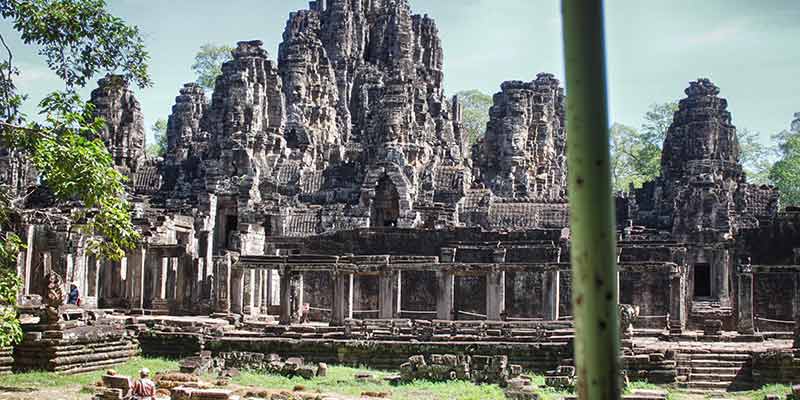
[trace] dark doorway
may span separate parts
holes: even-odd
[[[694,264],[694,297],[711,297],[711,269],[709,264]]]
[[[399,194],[397,189],[388,176],[384,176],[379,182],[376,190],[376,194],[372,204],[371,217],[371,226],[376,227],[393,227],[397,226],[399,215]]]

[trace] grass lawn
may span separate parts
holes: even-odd
[[[291,390],[300,387],[309,392],[318,392],[359,398],[362,393],[389,393],[391,400],[501,400],[505,398],[500,388],[493,385],[476,385],[462,381],[441,383],[421,381],[395,386],[390,385],[382,379],[393,373],[368,369],[336,366],[329,366],[327,376],[310,380],[245,372],[231,381],[236,386],[281,390]],[[37,372],[0,376],[0,393],[10,391],[39,391],[51,393],[55,389],[63,388],[75,393],[81,392],[82,388],[89,388],[99,381],[105,370],[66,376],[43,372]],[[178,362],[169,360],[148,358],[138,358],[114,368],[120,374],[136,377],[140,368],[147,367],[154,373],[162,371],[173,371],[178,369]],[[789,385],[769,385],[753,391],[721,394],[713,396],[741,400],[762,400],[766,394],[778,394],[782,398],[792,390]],[[543,376],[533,375],[534,383],[540,388],[539,393],[542,400],[557,400],[569,393],[555,391],[545,387]],[[712,396],[701,394],[690,394],[670,389],[669,398],[673,400],[703,400]],[[658,386],[641,382],[632,382],[627,389],[627,393],[637,389],[665,389]],[[369,373],[373,377],[366,381],[356,381],[354,377],[355,373]],[[209,376],[204,379],[209,382],[215,382],[214,376]]]

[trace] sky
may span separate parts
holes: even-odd
[[[800,111],[800,57],[800,0],[606,0],[606,33],[611,121],[638,127],[650,105],[681,99],[689,82],[706,76],[721,88],[721,96],[727,98],[735,126],[760,132],[762,142],[769,142],[770,136],[788,128],[794,113]],[[449,95],[461,90],[477,89],[493,95],[505,80],[533,80],[538,72],[551,72],[563,81],[564,71],[561,37],[560,2],[556,0],[409,0],[414,13],[427,14],[436,20],[443,43],[445,62],[445,90]],[[107,0],[112,13],[141,28],[151,59],[149,66],[155,86],[136,90],[149,128],[157,119],[167,118],[181,85],[196,79],[190,68],[198,48],[207,43],[234,45],[239,40],[261,39],[275,60],[286,20],[290,12],[308,7],[307,0]],[[14,51],[15,61],[23,72],[17,86],[32,97],[24,110],[33,115],[35,103],[45,94],[64,85],[47,68],[33,48],[23,45],[7,21],[0,21],[0,32]],[[83,92],[87,100],[90,87]]]

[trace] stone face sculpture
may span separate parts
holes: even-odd
[[[92,91],[90,101],[95,107],[95,115],[104,118],[106,122],[106,128],[100,133],[100,137],[105,143],[114,160],[115,165],[123,174],[130,175],[136,171],[138,163],[144,155],[145,129],[143,116],[140,103],[135,97],[126,80],[122,76],[110,74],[98,81],[98,88]]]

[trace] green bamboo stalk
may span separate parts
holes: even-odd
[[[576,335],[575,342],[575,356],[578,379],[578,398],[583,400],[620,399],[619,360],[619,337],[615,226],[610,165],[603,10],[603,0],[562,0],[562,9],[566,71],[568,144],[567,144],[571,239],[572,291]]]

